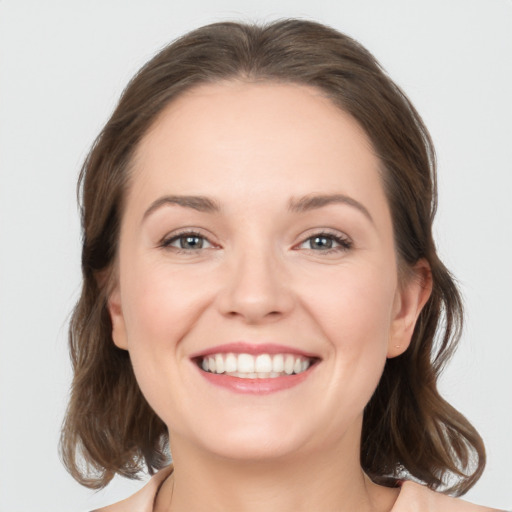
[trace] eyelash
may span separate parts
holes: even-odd
[[[207,238],[200,233],[196,231],[190,230],[186,230],[175,234],[169,238],[164,238],[160,244],[160,247],[171,250],[178,254],[190,254],[194,252],[198,252],[198,250],[190,249],[185,249],[171,246],[172,243],[179,240],[183,238],[192,237],[196,237],[201,239],[208,240]]]
[[[348,237],[325,231],[321,231],[310,236],[303,240],[299,245],[300,246],[307,242],[317,238],[322,238],[330,240],[339,245],[325,250],[321,250],[307,249],[324,255],[348,251],[353,248],[353,242]],[[207,238],[199,232],[192,230],[185,230],[175,234],[169,238],[164,238],[159,245],[161,248],[171,250],[177,254],[185,254],[190,255],[203,249],[203,247],[196,249],[186,249],[172,246],[171,244],[181,239],[188,237],[195,237],[201,239],[206,240],[211,244]]]
[[[309,250],[323,254],[323,255],[348,251],[348,250],[352,249],[353,245],[352,241],[348,237],[333,233],[324,231],[316,233],[308,237],[302,242],[299,245],[303,244],[314,239],[321,238],[327,239],[333,241],[338,244],[338,247],[331,248],[324,250],[317,251],[313,249],[309,249]]]

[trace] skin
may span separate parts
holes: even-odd
[[[228,82],[200,86],[179,97],[164,111],[139,146],[122,222],[117,270],[117,284],[109,300],[115,344],[129,351],[137,379],[146,399],[168,426],[175,470],[160,491],[154,510],[291,511],[313,510],[360,511],[390,511],[399,491],[373,484],[360,468],[359,451],[363,411],[378,383],[387,357],[396,357],[408,348],[417,316],[431,293],[430,275],[426,262],[419,262],[406,282],[399,281],[390,211],[381,182],[379,162],[364,131],[354,119],[336,107],[315,88],[287,84]],[[321,359],[304,382],[289,389],[265,395],[240,394],[209,384],[189,357],[210,347],[239,340],[278,343],[314,354]],[[166,203],[154,206],[163,196],[183,194],[213,198],[220,206],[220,212],[212,213]],[[288,201],[312,194],[340,194],[351,199],[302,212],[289,212]],[[172,238],[185,229],[201,233],[203,246],[178,253],[181,241]],[[323,240],[333,251],[314,244],[315,236],[327,232],[349,242],[349,249],[328,238]]]

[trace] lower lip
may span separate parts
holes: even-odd
[[[299,374],[272,378],[252,379],[241,378],[230,376],[223,374],[217,374],[206,372],[199,368],[197,369],[205,379],[212,384],[229,390],[237,393],[254,394],[264,395],[288,389],[293,387],[299,384],[309,377],[314,366]]]

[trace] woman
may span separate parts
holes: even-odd
[[[70,337],[74,369],[73,391],[62,436],[63,460],[80,483],[95,488],[104,487],[116,473],[134,478],[145,466],[154,477],[142,492],[103,511],[258,510],[328,511],[489,510],[447,495],[461,496],[479,479],[485,464],[484,445],[474,427],[436,392],[437,376],[456,346],[462,319],[461,299],[450,275],[437,256],[431,230],[436,204],[434,151],[427,131],[412,105],[363,47],[333,29],[308,21],[285,20],[263,27],[223,22],[198,29],[170,45],[143,67],[124,92],[119,105],[96,142],[81,172],[84,286],[71,323]]]

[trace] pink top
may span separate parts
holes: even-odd
[[[458,498],[449,497],[443,494],[432,491],[425,486],[411,481],[403,481],[398,499],[390,512],[501,512],[497,510],[473,504]],[[98,509],[92,512],[153,512],[153,506],[156,495],[160,486],[172,470],[172,467],[167,467],[156,473],[143,488],[127,499],[112,505]]]

